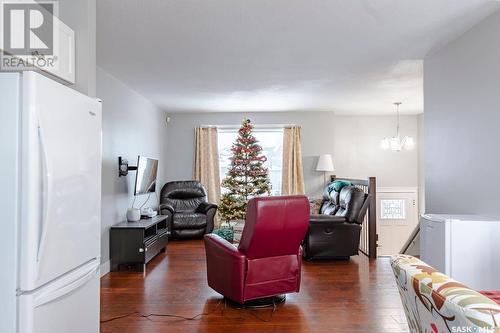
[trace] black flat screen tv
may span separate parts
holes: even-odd
[[[140,195],[145,194],[152,193],[156,191],[156,185],[158,165],[158,160],[142,156],[138,156],[137,170],[135,184],[134,195]]]

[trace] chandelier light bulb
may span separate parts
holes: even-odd
[[[384,150],[388,150],[390,147],[389,139],[388,138],[384,138],[383,140],[382,138],[381,144],[381,148]]]
[[[381,142],[381,148],[384,150],[400,151],[404,149],[405,150],[411,150],[414,148],[415,144],[414,138],[409,136],[404,136],[401,140],[400,131],[399,106],[403,103],[397,102],[393,104],[396,105],[397,121],[396,134],[397,135],[389,138],[385,137]]]
[[[407,136],[404,139],[404,148],[407,150],[412,150],[414,148],[415,144],[413,137]]]

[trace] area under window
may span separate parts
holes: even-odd
[[[406,219],[405,199],[381,199],[381,219]]]
[[[262,154],[268,158],[264,165],[268,168],[272,187],[271,195],[280,195],[281,193],[282,178],[283,144],[283,129],[277,128],[254,128],[254,135],[262,149]],[[237,137],[238,128],[230,129],[218,129],[218,146],[219,156],[220,174],[221,180],[225,178],[228,169],[230,165],[231,147]],[[222,192],[225,192],[222,187]]]

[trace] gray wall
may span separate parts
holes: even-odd
[[[424,151],[425,147],[424,142],[425,142],[424,119],[424,114],[420,114],[418,117],[418,125],[419,141],[420,143],[418,147],[418,171],[419,193],[418,191],[419,214],[425,213],[425,153]]]
[[[432,213],[468,213],[490,215],[500,218],[500,211],[498,186],[500,182],[500,145],[500,40],[498,35],[500,30],[500,12],[497,12],[455,41],[425,59],[424,69],[425,117],[425,167],[426,211]]]
[[[130,172],[128,176],[119,178],[117,174],[118,168],[117,161],[118,155],[128,159],[131,165],[135,165],[139,154],[159,159],[159,174],[158,183],[162,185],[165,181],[166,149],[166,128],[165,113],[156,107],[150,102],[98,67],[97,74],[97,94],[103,101],[103,144],[102,189],[101,236],[101,251],[102,273],[106,273],[109,269],[109,226],[125,220],[127,209],[132,205],[135,176],[135,172]],[[151,196],[150,202],[145,206],[157,206],[157,200],[155,196]],[[148,197],[142,196],[137,198],[136,207]]]
[[[302,126],[302,148],[306,194],[316,196],[321,192],[324,174],[314,171],[318,156],[327,153],[333,154],[334,164],[336,169],[334,174],[345,177],[361,177],[374,176],[378,177],[379,186],[388,187],[418,187],[418,150],[398,152],[384,151],[380,149],[380,141],[383,137],[393,135],[395,131],[396,124],[395,117],[385,116],[337,116],[329,112],[278,112],[274,113],[175,113],[169,114],[170,120],[168,133],[167,148],[170,161],[167,165],[166,174],[168,180],[190,179],[192,175],[194,138],[194,127],[207,124],[220,125],[238,125],[245,116],[249,117],[254,124],[296,124]],[[418,146],[418,116],[403,116],[401,120],[402,134],[415,136]]]

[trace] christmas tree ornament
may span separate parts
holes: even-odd
[[[241,127],[238,132],[238,136],[231,149],[233,155],[230,159],[231,163],[226,175],[222,182],[223,193],[219,207],[219,213],[222,219],[226,221],[242,220],[245,218],[247,202],[250,198],[266,195],[270,195],[271,187],[268,170],[263,164],[268,160],[262,154],[262,148],[258,143],[257,139],[253,136],[253,126],[249,119],[244,119]]]

